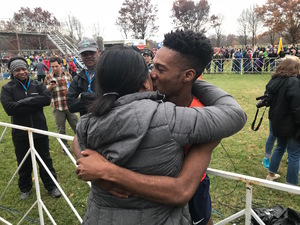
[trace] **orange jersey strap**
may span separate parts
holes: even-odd
[[[191,108],[196,107],[204,107],[204,105],[195,97],[193,97],[193,99],[189,107]]]
[[[194,107],[204,107],[204,105],[194,96],[192,101],[189,107],[191,108]],[[188,145],[189,146],[185,146],[184,151],[185,153],[189,150],[190,146]],[[203,181],[206,176],[206,173],[204,173],[203,178],[202,176],[201,181]]]

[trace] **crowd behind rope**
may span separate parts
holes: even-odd
[[[287,55],[292,55],[300,58],[300,46],[289,45],[284,47],[279,53],[278,50],[278,46],[270,44],[266,46],[253,47],[249,46],[239,48],[235,47],[215,47],[212,61],[206,66],[204,73],[208,74],[213,73],[235,72],[236,73],[252,73],[273,72],[281,60],[283,58]],[[70,73],[74,77],[80,68],[76,61],[76,58],[71,54],[65,55],[61,53],[47,51],[41,54],[22,52],[19,55],[26,58],[31,74],[37,75],[33,69],[42,57],[42,61],[49,69],[49,71],[45,71],[46,74],[51,73],[51,69],[49,65],[49,60],[51,56],[57,56],[61,58],[63,63],[62,68]],[[0,53],[1,58],[0,63],[0,73],[3,78],[8,78],[9,75],[7,67],[7,62],[13,55],[13,53],[7,52]],[[225,70],[225,67],[230,68]]]
[[[77,64],[76,59],[72,54],[63,55],[65,54],[54,52],[46,51],[43,53],[32,53],[22,52],[17,55],[24,57],[26,60],[28,65],[28,69],[33,76],[37,77],[37,72],[35,68],[36,66],[40,61],[46,65],[46,66],[49,70],[48,71],[45,67],[45,75],[50,74],[52,71],[49,61],[50,57],[56,56],[62,59],[62,69],[69,72],[72,76],[73,77],[77,74],[77,70],[82,68]],[[7,52],[3,52],[1,53],[0,54],[1,58],[0,63],[0,73],[4,80],[5,79],[9,78],[9,73],[8,69],[7,64],[9,60],[14,54],[15,53]]]
[[[283,58],[287,55],[291,55],[295,56],[300,57],[300,46],[295,46],[291,45],[286,47],[279,51],[277,46],[269,45],[264,47],[251,47],[247,46],[242,48],[227,47],[229,48],[224,47],[214,48],[214,53],[212,61],[206,67],[205,73],[221,73],[225,72],[225,67],[231,66],[229,70],[227,68],[226,72],[230,72],[241,73],[241,72],[248,73],[252,73],[273,72],[281,60]],[[227,62],[232,62],[231,64]]]

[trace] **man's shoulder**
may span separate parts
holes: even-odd
[[[4,88],[9,88],[13,86],[15,86],[15,82],[12,80],[10,81],[1,87]]]
[[[74,79],[78,80],[82,79],[86,80],[87,78],[86,77],[85,70],[83,69],[75,76],[74,76],[73,80],[76,80]]]

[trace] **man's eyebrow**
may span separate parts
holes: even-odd
[[[163,69],[168,69],[167,66],[164,65],[159,63],[154,63],[154,66],[156,67],[165,68]]]

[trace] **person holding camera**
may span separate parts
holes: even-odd
[[[290,56],[283,59],[274,72],[271,79],[267,85],[266,90],[268,94],[267,101],[270,106],[269,113],[269,118],[271,125],[272,132],[277,139],[277,145],[272,155],[268,174],[266,178],[268,180],[274,180],[280,177],[277,173],[281,160],[287,145],[288,161],[288,166],[287,170],[286,183],[294,185],[298,185],[299,179],[300,142],[300,63],[300,59],[294,56]]]
[[[67,119],[74,133],[75,132],[78,119],[77,114],[69,112],[66,100],[66,96],[69,85],[72,80],[72,76],[68,72],[64,72],[61,68],[62,63],[62,59],[58,57],[50,57],[50,65],[52,69],[52,73],[47,75],[45,80],[45,84],[47,88],[52,94],[51,103],[52,109],[52,113],[54,117],[58,133],[62,134],[66,134],[65,125]],[[67,148],[70,148],[66,140],[62,139]]]
[[[276,139],[276,138],[273,133],[272,129],[272,125],[269,119],[269,134],[267,140],[265,144],[265,153],[263,158],[262,161],[263,166],[267,169],[269,168],[270,162],[270,158]],[[258,112],[259,109],[263,107],[269,107],[268,98],[268,94],[266,91],[263,96],[258,97],[255,99],[260,101],[256,103],[257,111],[257,112],[254,120],[252,124],[252,130],[257,131],[259,128],[261,124],[264,114],[265,111],[264,111],[260,120],[256,128],[255,125],[254,127],[257,118]],[[285,147],[286,149],[286,144]],[[282,147],[284,146],[279,146]]]

